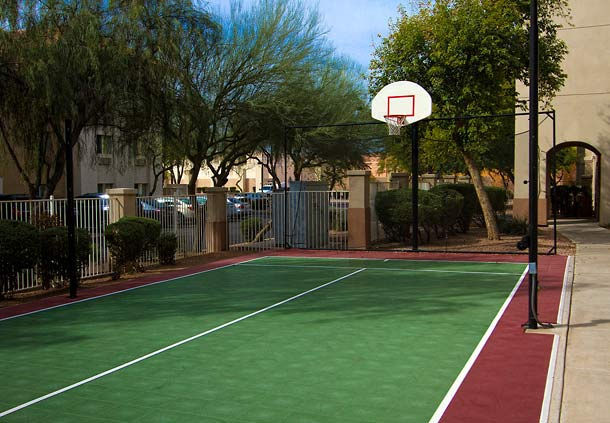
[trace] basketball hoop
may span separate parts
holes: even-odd
[[[388,131],[389,135],[393,135],[395,136],[401,134],[401,128],[409,124],[406,120],[407,115],[386,115],[384,117],[386,122],[388,126]]]
[[[398,81],[385,86],[376,94],[371,103],[371,116],[375,119],[386,123],[388,126],[389,135],[400,135],[402,127],[409,125],[426,118],[432,113],[432,101],[428,92],[416,83],[407,81]]]

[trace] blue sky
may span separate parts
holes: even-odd
[[[349,56],[366,68],[368,67],[373,49],[373,43],[379,44],[378,33],[385,37],[388,33],[388,23],[390,18],[396,18],[398,14],[397,7],[406,1],[384,0],[301,0],[307,4],[317,5],[325,26],[328,30],[327,38],[334,44],[338,53]],[[229,10],[230,0],[208,0],[209,5],[214,8],[219,7],[225,11]],[[258,0],[242,0],[246,5]]]

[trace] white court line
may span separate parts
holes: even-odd
[[[551,408],[551,404],[555,374],[557,364],[558,352],[560,340],[560,335],[555,334],[554,337],[553,344],[546,381],[543,401],[541,409],[540,423],[546,423],[549,419]],[[573,268],[573,256],[568,256],[564,273],[562,292],[558,308],[557,319],[557,324],[565,324],[563,315],[568,287],[569,281],[571,280]]]
[[[456,260],[424,259],[391,258],[382,259],[384,258],[356,257],[342,257],[320,256],[292,256],[272,255],[270,256],[264,256],[260,258],[273,258],[296,259],[308,259],[312,258],[316,259],[339,260],[359,260],[382,261],[392,261],[415,262],[432,262],[455,263],[467,263],[474,264],[478,263],[483,264],[525,264],[520,262],[498,261],[489,261],[467,260]],[[392,253],[392,251],[386,251],[386,253]],[[356,249],[351,251],[357,251]],[[396,252],[399,254],[402,252]]]
[[[176,277],[146,284],[113,292],[66,303],[41,309],[12,316],[0,319],[0,322],[38,313],[45,311],[80,303],[92,300],[114,295],[142,288],[151,286],[184,278],[209,272],[230,267],[260,259],[263,257],[257,257],[255,258],[218,267]]]
[[[367,269],[361,268],[356,271],[313,288],[291,297],[241,317],[175,343],[157,350],[133,360],[80,381],[55,391],[22,404],[0,413],[0,418],[70,390],[110,374],[147,359],[179,346],[217,331],[281,305],[293,300],[330,285],[350,277]]]
[[[393,271],[423,272],[442,273],[473,274],[500,275],[508,275],[517,276],[522,274],[520,273],[490,272],[482,271],[465,271],[449,270],[427,269],[392,268],[385,268],[367,267],[368,270]],[[356,266],[337,266],[315,265],[302,265],[280,264],[245,263],[235,264],[240,267],[244,266],[261,267],[273,267],[296,268],[310,268],[317,269],[315,268],[330,269],[340,269],[359,268]]]
[[[468,373],[474,364],[479,355],[508,306],[512,300],[515,294],[525,278],[529,269],[526,267],[521,276],[508,297],[505,301],[468,360],[433,415],[429,421],[429,423],[435,423],[439,422]]]

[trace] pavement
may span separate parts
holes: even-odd
[[[584,423],[593,422],[597,423],[610,422],[610,230],[602,228],[595,222],[579,220],[565,220],[558,223],[558,231],[577,244],[574,267],[574,277],[571,292],[571,303],[568,324],[562,334],[565,356],[558,363],[563,362],[563,369],[556,368],[556,378],[553,390],[560,395],[559,415],[550,415],[549,422]]]

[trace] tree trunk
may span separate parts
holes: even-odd
[[[471,156],[466,152],[462,152],[463,157],[471,177],[483,214],[487,230],[488,240],[498,240],[500,239],[498,226],[492,206],[486,191],[485,191],[479,168],[478,167]]]
[[[199,171],[200,171],[203,160],[198,158],[188,157],[193,166],[189,177],[188,190],[188,195],[196,195],[196,185],[198,177]]]

